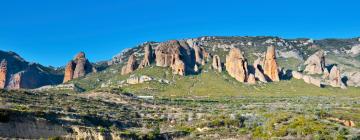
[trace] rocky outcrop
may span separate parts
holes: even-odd
[[[83,77],[87,74],[92,72],[96,72],[96,70],[88,60],[87,60],[84,52],[81,52],[77,54],[74,59],[70,61],[67,65],[65,69],[64,80],[63,78],[63,83],[67,82],[70,80],[77,78]]]
[[[144,57],[139,66],[139,68],[143,68],[149,66],[150,66],[151,63],[153,58],[152,53],[152,48],[150,44],[149,44],[145,46],[144,49]]]
[[[6,87],[7,69],[7,62],[5,59],[1,61],[0,66],[0,89],[4,89]]]
[[[65,71],[63,83],[67,83],[65,82],[69,81],[73,79],[73,77],[75,66],[73,62],[74,61],[70,61],[67,65],[66,64]]]
[[[156,60],[156,66],[165,67],[171,67],[174,74],[185,75],[188,73],[194,73],[194,67],[196,63],[195,54],[194,56],[194,51],[185,41],[181,41],[173,40],[167,42],[161,43],[156,47],[155,52],[156,57],[155,62]]]
[[[340,69],[336,66],[333,66],[331,70],[330,71],[329,78],[330,86],[335,87],[337,87],[346,88],[344,83],[342,82],[341,77]]]
[[[254,61],[253,68],[254,66],[254,71],[255,75],[254,75],[257,80],[263,82],[263,83],[267,83],[267,81],[263,73],[263,70],[261,64],[261,60],[259,57],[258,59]]]
[[[346,82],[346,85],[349,86],[360,87],[360,72],[358,71],[353,71],[349,72],[345,72],[346,77],[348,78]]]
[[[280,80],[279,75],[278,66],[276,60],[276,55],[275,48],[274,46],[270,46],[269,48],[268,46],[267,52],[266,52],[263,66],[264,70],[264,74],[266,75],[269,80],[274,81],[278,81]]]
[[[296,79],[303,79],[303,74],[299,72],[295,71],[292,71],[292,77]]]
[[[222,66],[220,58],[218,55],[214,55],[213,58],[212,64],[212,68],[219,72],[222,72]]]
[[[127,63],[122,69],[121,74],[124,75],[128,74],[136,70],[138,66],[138,64],[136,60],[136,57],[133,53],[129,58]]]
[[[323,74],[325,67],[325,58],[324,53],[323,51],[319,51],[309,57],[305,62],[304,64],[306,65],[305,70],[303,70],[309,74]]]
[[[232,48],[229,53],[230,54],[226,56],[226,64],[225,64],[227,72],[228,72],[230,76],[234,77],[237,81],[244,82],[246,82],[248,77],[247,61],[244,57],[240,49],[236,48]]]
[[[183,76],[185,75],[185,68],[186,70],[185,64],[180,58],[179,54],[174,54],[172,58],[172,62],[171,66],[173,73],[173,74],[177,74]]]

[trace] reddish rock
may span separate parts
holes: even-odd
[[[273,81],[277,81],[281,80],[279,78],[278,66],[276,60],[276,56],[275,47],[273,46],[269,46],[271,47],[268,47],[265,57],[264,64],[263,63],[264,69],[264,73],[269,79],[269,80]]]
[[[144,49],[145,53],[144,51],[144,57],[139,66],[139,68],[143,68],[149,66],[150,66],[152,59],[152,48],[149,44],[145,46]]]
[[[96,70],[88,60],[87,60],[84,52],[80,52],[75,56],[73,60],[68,63],[65,69],[65,72],[63,81],[64,83],[70,80],[77,78],[83,77],[87,74],[92,72],[96,72]]]
[[[187,42],[183,41],[182,41],[172,40],[174,41],[170,41],[162,43],[161,43],[156,47],[155,52],[156,57],[155,62],[156,60],[156,66],[165,67],[171,67],[173,71],[174,74],[184,75],[189,72],[191,73],[195,72],[194,68],[196,64],[195,56],[193,54],[194,50],[189,46],[188,46]]]
[[[222,66],[220,58],[218,55],[214,55],[212,64],[212,68],[219,72],[222,72]]]
[[[247,80],[248,72],[247,66],[247,62],[239,48],[232,48],[229,53],[230,54],[226,56],[226,64],[225,64],[227,72],[228,72],[230,76],[234,77],[237,81],[244,82],[248,81]]]
[[[70,61],[66,66],[65,71],[63,83],[65,83],[73,79],[73,77],[75,66],[73,62],[74,61]]]
[[[1,61],[0,66],[0,89],[4,89],[6,86],[7,69],[7,62],[5,59]]]

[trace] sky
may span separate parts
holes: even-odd
[[[95,62],[109,59],[126,48],[130,48],[146,41],[162,41],[203,36],[277,36],[285,38],[297,38],[304,37],[316,39],[329,38],[348,38],[360,36],[360,23],[359,0],[6,0],[1,0],[0,5],[0,50],[14,51],[30,62],[36,62],[48,66],[63,66],[79,52],[84,51],[90,61]]]

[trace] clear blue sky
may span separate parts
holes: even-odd
[[[226,36],[235,35],[270,35],[288,38],[306,37],[315,38],[327,38],[332,37],[343,38],[360,36],[360,21],[359,0],[215,0],[95,0],[1,0],[0,5],[0,50],[15,51],[29,61],[38,62],[45,65],[62,66],[79,51],[85,51],[90,61],[107,60],[125,48],[129,48],[146,41],[160,41],[210,35],[222,35]]]

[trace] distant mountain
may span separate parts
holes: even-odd
[[[37,88],[46,85],[53,85],[58,84],[62,82],[63,75],[61,70],[57,70],[50,67],[46,67],[36,63],[30,63],[25,60],[20,56],[14,52],[10,52],[0,51],[1,70],[0,71],[0,88],[11,89],[28,89]]]

